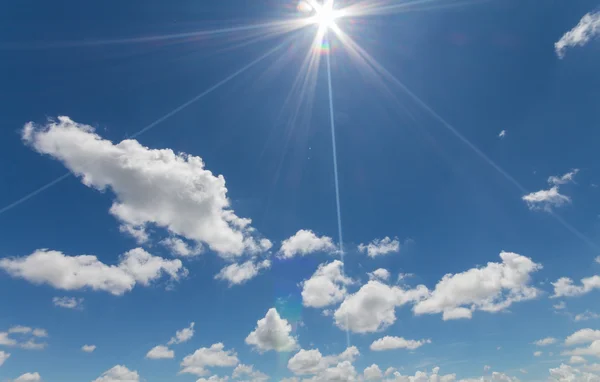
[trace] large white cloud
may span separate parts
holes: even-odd
[[[328,368],[316,375],[310,378],[306,378],[302,381],[307,382],[344,382],[359,381],[358,376],[356,371],[353,365],[350,361],[342,361],[336,365]]]
[[[336,251],[336,247],[333,242],[332,238],[325,236],[320,237],[310,230],[299,230],[297,233],[282,242],[278,257],[285,258],[292,258],[299,255],[303,256],[317,252],[325,252],[330,253]]]
[[[288,321],[281,317],[275,308],[270,308],[265,317],[257,321],[257,326],[245,339],[246,344],[250,345],[260,352],[273,350],[279,352],[284,352],[291,351],[297,348],[297,343],[296,338],[291,335],[292,328]]]
[[[351,346],[341,353],[336,355],[323,356],[319,350],[317,349],[306,350],[302,349],[291,358],[288,360],[288,369],[297,375],[313,375],[322,373],[328,368],[342,362],[353,362],[360,353],[355,346]]]
[[[550,378],[549,379],[550,381],[563,382],[600,382],[600,376],[596,374],[587,372],[562,363],[559,367],[549,369]]]
[[[167,347],[167,346],[162,345],[158,345],[153,348],[146,354],[146,358],[151,359],[173,359],[175,356],[175,352]]]
[[[56,121],[50,121],[44,126],[37,126],[32,123],[26,124],[22,132],[23,140],[40,153],[49,155],[60,161],[86,185],[102,191],[110,188],[117,197],[109,211],[127,227],[138,232],[137,236],[141,237],[145,227],[150,224],[166,228],[172,233],[208,246],[214,251],[227,258],[262,249],[254,238],[250,220],[240,218],[231,210],[223,175],[216,176],[206,168],[202,158],[181,153],[177,154],[169,149],[150,149],[131,139],[115,144],[96,135],[93,127],[77,123],[63,116]]]
[[[15,378],[14,382],[40,382],[42,379],[40,374],[36,372],[32,373],[26,373],[20,376],[16,379]]]
[[[600,35],[600,12],[586,14],[574,28],[563,35],[559,41],[555,43],[555,50],[557,55],[561,58],[563,58],[567,49],[568,48],[576,46],[583,46],[591,40],[599,35]]]
[[[479,310],[490,312],[496,312],[504,310],[515,302],[532,299],[539,295],[539,290],[529,285],[532,273],[542,268],[540,264],[534,263],[531,259],[515,253],[500,252],[501,263],[490,262],[483,268],[473,268],[459,274],[447,274],[440,280],[431,294],[425,299],[417,303],[414,307],[415,314],[428,314],[443,313],[443,319],[470,318],[472,311]]]
[[[118,265],[107,265],[99,261],[95,255],[68,256],[58,251],[40,249],[28,256],[17,258],[6,258],[0,260],[0,267],[12,276],[21,278],[36,284],[47,284],[55,288],[65,290],[74,290],[88,288],[99,291],[105,291],[118,296],[132,290],[137,283],[146,286],[158,279],[164,274],[168,275],[171,279],[176,280],[188,274],[186,270],[179,259],[168,260],[152,255],[141,248],[136,248],[127,252],[121,257]]]
[[[565,340],[565,345],[570,346],[592,342],[596,340],[600,340],[600,330],[596,330],[588,328],[582,329],[577,331],[569,336]]]
[[[363,253],[366,253],[369,257],[374,258],[378,256],[385,255],[392,253],[398,253],[400,250],[400,243],[398,238],[391,239],[391,238],[386,236],[382,239],[375,239],[369,243],[366,244],[362,243],[358,245],[358,250]]]
[[[209,374],[207,368],[214,367],[235,367],[239,362],[237,355],[233,350],[224,350],[224,345],[221,343],[217,343],[208,348],[202,348],[198,349],[192,354],[185,357],[181,363],[182,368],[181,373],[187,373],[199,376],[205,376]]]
[[[431,343],[431,340],[427,339],[421,340],[407,340],[401,337],[390,336],[386,336],[375,341],[371,344],[370,349],[374,351],[379,351],[399,349],[404,349],[413,350],[418,348],[426,344]]]
[[[131,371],[126,367],[121,365],[117,365],[103,373],[100,377],[92,382],[140,382],[140,377],[137,371]]]
[[[194,328],[196,323],[192,322],[191,322],[189,326],[186,328],[176,331],[176,332],[175,336],[170,339],[168,343],[168,345],[177,344],[183,343],[188,341],[194,336],[195,332]]]
[[[564,297],[568,297],[579,296],[590,292],[595,289],[600,289],[600,276],[594,275],[594,276],[586,278],[581,279],[581,285],[575,285],[572,279],[565,277],[563,277],[552,283],[554,287],[554,293],[553,298]]]
[[[230,286],[243,284],[255,277],[259,274],[261,270],[268,269],[271,267],[271,261],[267,259],[260,261],[252,259],[240,264],[241,263],[234,263],[224,267],[220,271],[215,277],[215,279],[223,280],[228,282]]]
[[[346,290],[345,286],[352,283],[352,280],[343,274],[343,263],[338,260],[331,261],[333,262],[321,264],[313,275],[302,283],[302,293],[303,305],[309,307],[321,308],[342,301],[346,295]]]
[[[334,313],[335,324],[342,329],[360,333],[375,332],[386,328],[395,322],[396,318],[395,311],[396,307],[404,305],[408,303],[418,301],[426,297],[429,292],[425,286],[420,285],[414,289],[406,290],[397,286],[388,286],[376,280],[371,280],[360,288],[356,293],[347,296],[338,309]]]

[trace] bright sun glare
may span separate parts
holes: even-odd
[[[319,27],[328,29],[335,25],[336,15],[333,8],[333,2],[329,1],[321,7],[315,10],[316,13],[315,18],[317,23]]]

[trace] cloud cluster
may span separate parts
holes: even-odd
[[[555,43],[555,51],[559,58],[564,58],[567,49],[576,46],[583,46],[591,40],[599,35],[600,35],[600,12],[587,13],[574,28],[563,35],[559,41]]]
[[[205,244],[213,251],[227,258],[237,257],[249,252],[257,252],[263,250],[260,244],[254,237],[254,229],[250,226],[251,220],[238,217],[231,209],[224,177],[220,175],[216,176],[206,168],[202,158],[181,153],[177,154],[168,149],[151,149],[132,139],[125,140],[117,144],[102,138],[95,132],[93,127],[74,122],[69,117],[61,116],[55,121],[50,121],[44,126],[37,126],[32,123],[26,124],[22,131],[22,139],[39,153],[48,155],[60,161],[87,186],[102,191],[109,189],[116,195],[110,211],[122,224],[126,231],[134,233],[138,239],[144,239],[146,227],[151,224],[166,229],[173,234],[193,241],[201,245]],[[168,245],[177,243],[167,241]]]
[[[416,304],[413,309],[416,314],[428,314],[443,313],[443,320],[463,318],[472,318],[472,311],[479,310],[490,312],[496,312],[504,310],[515,302],[532,299],[539,295],[539,290],[529,285],[532,273],[542,268],[540,264],[535,263],[529,258],[515,253],[500,252],[501,263],[489,262],[485,267],[473,268],[461,273],[445,275],[438,283],[433,291],[424,299]]]
[[[24,279],[35,284],[47,284],[57,289],[68,290],[75,290],[87,288],[98,291],[105,291],[115,295],[121,295],[132,290],[136,284],[147,286],[158,279],[164,274],[168,275],[173,281],[188,275],[180,260],[168,260],[152,255],[141,248],[135,248],[122,255],[118,265],[107,265],[98,260],[96,256],[90,255],[68,256],[59,251],[40,249],[26,257],[6,258],[0,260],[0,268],[12,276]]]
[[[47,347],[47,343],[43,342],[38,342],[40,338],[45,338],[49,336],[45,329],[37,328],[33,328],[26,326],[14,326],[9,328],[7,332],[0,332],[0,346],[17,347],[27,350],[42,350]],[[7,359],[11,354],[4,353]]]
[[[175,352],[167,346],[179,344],[189,341],[193,337],[195,333],[194,326],[195,328],[195,323],[191,321],[189,327],[176,331],[175,336],[170,339],[166,345],[158,345],[153,348],[146,354],[146,358],[151,359],[173,359],[175,356]]]
[[[358,249],[361,253],[366,253],[369,257],[374,258],[378,256],[385,255],[392,253],[398,253],[400,250],[400,243],[398,238],[391,239],[390,237],[385,237],[382,239],[375,239],[369,243],[365,244],[363,243],[359,244]]]
[[[553,298],[564,297],[568,297],[579,296],[591,292],[592,290],[600,288],[600,276],[594,275],[594,276],[586,278],[581,279],[581,285],[575,285],[572,279],[565,277],[560,278],[555,282],[552,283],[554,289],[554,293]]]
[[[321,264],[313,275],[302,283],[302,294],[303,305],[307,307],[322,308],[339,302],[343,300],[347,292],[346,285],[352,284],[352,280],[343,274],[343,263],[338,260],[331,261],[333,262]]]

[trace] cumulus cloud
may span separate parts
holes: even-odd
[[[406,290],[397,286],[388,286],[376,280],[371,280],[360,288],[356,293],[347,296],[334,314],[335,323],[340,328],[344,330],[350,330],[357,333],[362,333],[375,332],[386,328],[396,321],[395,309],[408,303],[418,301],[428,296],[429,292],[425,286],[420,285],[414,289],[410,289]]]
[[[70,309],[74,309],[81,308],[82,305],[84,300],[83,298],[67,297],[54,297],[52,301],[55,306]]]
[[[103,373],[100,377],[94,380],[93,382],[140,382],[140,377],[137,371],[131,371],[126,367],[121,365],[117,365]]]
[[[380,268],[372,272],[368,273],[369,279],[374,280],[388,281],[390,277],[390,272],[384,268]]]
[[[396,371],[392,374],[391,378],[385,379],[384,382],[453,382],[457,379],[455,374],[440,375],[439,373],[440,367],[436,367],[432,369],[431,374],[424,371],[417,371],[414,376],[403,376],[400,372]]]
[[[168,149],[151,149],[132,139],[125,140],[117,144],[98,136],[93,127],[72,121],[69,117],[61,116],[55,121],[50,121],[43,127],[28,122],[22,130],[22,138],[31,147],[41,154],[46,154],[60,161],[87,186],[102,191],[110,189],[116,196],[110,211],[124,226],[140,231],[150,224],[167,229],[173,234],[208,246],[211,250],[227,258],[262,249],[254,237],[254,229],[250,226],[251,220],[238,217],[230,207],[223,175],[216,176],[206,168],[202,158],[181,153],[177,154]]]
[[[174,254],[178,256],[187,257],[192,257],[201,254],[203,250],[202,245],[198,244],[191,246],[187,243],[181,239],[176,237],[168,237],[159,242],[167,248]]]
[[[383,374],[381,370],[378,365],[374,364],[372,364],[372,365],[364,369],[363,374],[365,380],[368,381],[379,381],[383,378]]]
[[[214,278],[229,282],[229,286],[240,285],[245,283],[258,275],[261,270],[268,269],[271,267],[271,261],[267,259],[261,261],[249,260],[241,264],[235,263],[228,265],[221,269],[219,273]]]
[[[552,337],[548,337],[535,341],[534,344],[538,346],[547,346],[556,343],[557,339]]]
[[[35,372],[33,373],[26,373],[20,376],[16,379],[15,378],[14,382],[40,382],[42,379],[39,373]]]
[[[600,330],[596,330],[587,328],[576,331],[565,339],[565,345],[570,346],[588,343],[598,340],[600,340]]]
[[[314,375],[324,373],[329,368],[334,365],[344,362],[352,363],[360,354],[358,350],[355,346],[351,346],[341,353],[336,355],[323,356],[319,350],[317,349],[306,350],[302,349],[291,358],[288,360],[288,369],[296,375]]]
[[[97,347],[94,345],[83,345],[81,349],[82,351],[87,353],[91,353],[95,351]]]
[[[460,318],[471,318],[473,311],[478,310],[489,312],[498,312],[506,309],[516,302],[532,299],[539,295],[539,290],[529,285],[532,273],[542,268],[540,264],[534,263],[530,258],[517,254],[504,251],[500,253],[501,263],[489,262],[485,267],[473,268],[459,274],[446,274],[439,282],[427,298],[417,303],[413,309],[416,315],[442,313],[444,320]]]
[[[122,255],[118,265],[107,265],[98,260],[96,256],[88,255],[68,256],[58,251],[43,249],[38,250],[28,256],[17,258],[5,258],[0,260],[0,268],[12,276],[24,279],[35,284],[47,284],[57,289],[68,290],[75,290],[87,288],[98,291],[105,291],[115,295],[120,295],[132,290],[137,283],[146,286],[159,279],[164,274],[168,275],[171,279],[176,280],[187,275],[187,271],[182,265],[181,260],[168,260],[152,255],[141,248],[135,248]]]
[[[414,350],[426,344],[431,343],[431,340],[427,339],[421,340],[407,340],[401,337],[391,336],[386,336],[373,342],[369,348],[373,351],[383,351],[388,350],[403,349]]]
[[[2,366],[7,359],[11,356],[11,354],[4,351],[0,351],[0,366]]]
[[[567,277],[563,277],[552,283],[554,287],[554,293],[553,298],[564,297],[568,297],[579,296],[591,292],[592,290],[600,288],[600,276],[594,275],[594,276],[586,278],[581,279],[581,285],[575,285],[572,279]]]
[[[200,348],[193,353],[185,357],[181,363],[182,368],[181,373],[186,373],[198,376],[205,376],[209,374],[207,368],[214,367],[235,367],[239,362],[237,355],[233,350],[224,350],[224,345],[221,343],[217,343],[208,348]]]
[[[269,380],[269,376],[259,371],[254,369],[252,365],[239,364],[233,371],[232,376],[233,379],[241,379],[245,378],[250,381],[255,382],[265,382]]]
[[[561,364],[559,368],[553,368],[549,369],[550,378],[549,379],[550,381],[563,382],[577,382],[581,381],[590,382],[600,382],[600,378],[597,374],[589,373],[565,364]]]
[[[595,12],[593,13],[587,13],[574,28],[563,35],[559,41],[555,43],[555,51],[559,58],[564,58],[567,48],[578,46],[583,46],[600,34],[600,12]]]
[[[382,239],[375,239],[369,243],[365,244],[362,243],[358,245],[358,250],[363,253],[366,253],[369,257],[374,258],[378,256],[385,255],[392,253],[398,253],[400,250],[400,243],[398,238],[391,239],[390,237],[385,237]]]
[[[151,359],[172,359],[176,356],[175,355],[174,351],[163,345],[158,345],[153,348],[146,354],[146,358]]]
[[[278,257],[288,259],[297,256],[303,256],[318,252],[324,252],[328,253],[335,252],[336,248],[331,237],[323,236],[320,237],[310,230],[305,230],[301,229],[295,234],[282,242]]]
[[[176,331],[176,332],[175,336],[170,339],[168,343],[168,345],[177,344],[183,343],[188,341],[194,336],[195,332],[194,328],[196,323],[192,322],[191,322],[189,326],[186,328]]]
[[[536,351],[532,354],[536,357],[540,357],[543,353],[542,351]]]
[[[351,284],[352,280],[343,274],[343,263],[338,260],[331,261],[333,262],[321,264],[313,275],[302,283],[302,293],[303,305],[307,307],[322,308],[342,301],[346,295],[347,291],[345,286]]]
[[[257,321],[257,326],[245,339],[246,344],[253,346],[257,351],[262,352],[273,350],[279,352],[285,352],[295,350],[298,346],[296,340],[291,334],[292,328],[288,321],[281,317],[275,308],[270,308],[265,317]]]

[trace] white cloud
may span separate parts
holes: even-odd
[[[591,373],[585,372],[571,366],[565,364],[561,364],[558,368],[549,369],[550,376],[549,380],[559,382],[600,382],[600,376]]]
[[[270,308],[265,317],[257,321],[257,326],[245,339],[246,344],[253,346],[261,353],[267,351],[273,350],[279,352],[285,352],[295,350],[298,346],[295,337],[291,336],[292,327],[286,319],[281,318],[279,314],[275,308]]]
[[[456,380],[456,374],[439,375],[439,367],[434,367],[430,373],[422,371],[417,371],[414,376],[405,376],[396,370],[390,378],[383,381],[388,382],[452,382]],[[483,378],[480,380],[483,382]]]
[[[548,179],[548,183],[552,185],[561,185],[566,184],[572,182],[574,177],[579,171],[579,169],[573,169],[573,170],[561,176],[550,176]]]
[[[7,359],[11,356],[11,354],[4,351],[0,351],[0,366],[2,366]]]
[[[193,353],[185,357],[181,363],[182,368],[181,373],[187,373],[199,376],[205,376],[209,374],[207,368],[214,367],[235,367],[239,362],[237,355],[233,350],[224,351],[224,345],[221,343],[217,343],[208,348],[200,348]]]
[[[540,346],[547,346],[556,343],[557,339],[552,337],[546,337],[548,338],[541,339],[534,342],[535,345]]]
[[[254,231],[250,226],[251,220],[238,217],[231,208],[223,175],[216,176],[206,168],[202,158],[182,153],[178,154],[169,149],[149,149],[131,138],[116,144],[97,135],[93,127],[77,123],[62,115],[57,121],[50,121],[44,126],[37,126],[32,123],[26,124],[22,132],[22,139],[39,153],[47,154],[60,161],[87,186],[102,191],[109,189],[117,196],[109,211],[125,226],[139,231],[150,224],[168,229],[172,234],[206,245],[212,250],[224,257],[238,256],[261,247],[253,238]]]
[[[559,311],[557,310],[562,310],[566,309],[566,303],[563,301],[562,301],[557,304],[553,305],[553,309]]]
[[[600,264],[600,256],[597,256],[594,261],[595,261],[595,262]]]
[[[567,49],[568,48],[576,46],[583,46],[600,34],[600,12],[586,14],[574,28],[563,35],[559,41],[555,43],[555,51],[559,58],[563,58]]]
[[[571,356],[569,362],[571,364],[580,364],[585,363],[587,362],[585,358],[580,356]]]
[[[170,339],[168,343],[168,345],[184,343],[191,339],[195,333],[194,326],[195,328],[195,323],[191,322],[189,326],[189,327],[176,331],[176,332],[175,336]]]
[[[343,274],[343,263],[337,259],[329,263],[325,263],[320,265],[311,278],[302,282],[302,293],[303,305],[307,307],[322,308],[342,301],[346,295],[347,291],[345,286],[351,284],[352,280]]]
[[[265,382],[269,380],[269,376],[259,371],[254,369],[252,365],[239,364],[233,371],[232,376],[233,379],[240,379],[244,377],[253,382]]]
[[[391,276],[389,271],[383,268],[380,268],[372,272],[368,273],[369,279],[373,280],[374,279],[378,279],[384,281],[388,281],[390,277]]]
[[[598,314],[594,312],[588,311],[583,312],[585,313],[577,314],[574,318],[574,319],[576,322],[585,321],[592,319],[596,319],[600,318],[600,314]]]
[[[229,377],[228,376],[222,377],[216,376],[218,375],[214,375],[208,378],[200,378],[195,381],[198,382],[225,382],[229,381]]]
[[[594,356],[600,358],[600,340],[592,340],[588,339],[588,342],[591,342],[588,347],[582,347],[563,352],[562,355],[581,356],[585,356],[589,355]]]
[[[191,246],[187,243],[181,239],[176,237],[168,237],[159,242],[161,244],[172,251],[172,253],[178,256],[187,257],[192,257],[201,254],[203,250],[202,245],[198,244]]]
[[[528,205],[530,209],[543,209],[547,211],[551,211],[553,207],[558,207],[562,206],[571,202],[571,199],[567,196],[560,194],[558,186],[554,186],[547,190],[542,190],[535,192],[529,194],[522,197],[522,198]]]
[[[372,365],[364,369],[363,373],[365,381],[379,381],[383,378],[383,374],[381,370],[378,365],[374,364],[372,364]]]
[[[345,330],[350,330],[357,333],[362,333],[375,332],[386,328],[395,322],[396,318],[395,313],[395,308],[411,302],[418,301],[426,297],[429,292],[425,286],[420,285],[414,289],[406,290],[397,286],[389,286],[375,280],[371,280],[360,288],[356,293],[347,296],[338,309],[334,313],[335,322],[338,327]]]
[[[532,354],[536,357],[540,357],[543,353],[542,351],[536,351]]]
[[[10,328],[9,327],[8,333],[13,334],[27,334],[31,333],[33,329],[29,327],[18,325],[20,326],[14,326]]]
[[[162,345],[158,345],[153,348],[146,354],[146,358],[151,359],[173,359],[175,356],[175,352],[167,347],[167,346]]]
[[[271,266],[271,260],[266,259],[257,263],[255,260],[249,260],[240,264],[236,263],[228,265],[221,269],[219,273],[215,275],[215,279],[223,280],[228,282],[230,286],[243,284],[255,277],[264,269],[269,269]]]
[[[180,260],[166,260],[160,257],[153,256],[141,248],[136,248],[127,252],[121,257],[118,265],[107,265],[99,261],[96,257],[91,255],[69,256],[65,255],[61,252],[43,249],[35,251],[31,255],[19,258],[5,258],[0,260],[0,267],[12,276],[22,278],[35,284],[47,284],[55,288],[65,290],[75,290],[87,288],[100,291],[106,291],[115,295],[120,295],[132,290],[137,283],[146,286],[160,278],[164,274],[175,280],[187,274],[187,270],[183,267]]]
[[[54,297],[53,299],[53,303],[55,306],[70,309],[74,309],[81,308],[82,305],[84,300],[83,298],[67,297]]]
[[[14,382],[38,382],[42,380],[42,379],[39,373],[35,372],[33,373],[26,373],[20,376],[16,379],[15,378]]]
[[[595,330],[588,328],[582,329],[575,332],[569,336],[565,340],[565,345],[570,346],[593,342],[596,340],[600,340],[600,330]]]
[[[532,299],[538,296],[539,290],[529,285],[532,273],[542,268],[540,264],[534,263],[530,258],[514,253],[500,252],[501,263],[489,262],[485,267],[473,268],[459,274],[446,274],[437,284],[434,291],[425,299],[417,303],[413,309],[416,315],[425,314],[443,313],[443,319],[470,318],[472,311],[479,310],[490,312],[503,311],[516,302]]]
[[[150,239],[148,234],[144,226],[134,226],[126,224],[121,224],[119,227],[119,231],[128,235],[134,238],[136,242],[140,245],[147,243]]]
[[[37,328],[33,328],[25,326],[14,326],[9,328],[7,332],[0,332],[0,346],[16,346],[28,350],[44,350],[48,344],[36,342],[36,338],[44,338],[49,336],[45,329]],[[11,335],[17,337],[18,339],[11,338]]]
[[[503,138],[505,137],[507,132],[505,131],[507,130],[502,130],[498,135],[499,138]]]
[[[336,251],[336,247],[333,242],[332,238],[325,236],[318,237],[315,233],[310,230],[299,230],[296,234],[283,241],[280,248],[279,257],[288,259],[299,255],[303,256],[317,252],[323,252],[330,253]]]
[[[96,345],[83,345],[81,349],[83,352],[90,353],[94,352],[96,349],[97,348]]]
[[[573,280],[567,277],[562,277],[552,284],[554,287],[554,293],[553,298],[564,297],[568,297],[579,296],[591,292],[592,290],[600,288],[600,276],[594,274],[594,276],[586,278],[581,279],[581,285],[574,285]]]
[[[398,238],[391,239],[390,237],[385,237],[382,239],[375,239],[367,244],[359,243],[358,250],[363,253],[366,253],[369,257],[374,258],[378,256],[385,255],[392,253],[398,253],[400,250],[400,243]]]
[[[46,330],[45,329],[37,328],[32,331],[33,336],[43,338],[48,337],[48,334]]]
[[[324,373],[331,366],[344,362],[348,362],[352,363],[360,353],[355,346],[351,346],[341,353],[336,355],[323,356],[318,349],[306,350],[302,349],[291,358],[288,360],[288,369],[296,375],[311,375]]]
[[[315,376],[311,378],[306,379],[303,381],[310,382],[345,382],[356,381],[358,380],[356,371],[354,367],[350,361],[343,361],[332,367],[327,368],[322,372]]]
[[[117,365],[103,373],[100,377],[92,382],[140,382],[140,377],[137,371],[131,371],[126,367],[121,365]]]
[[[397,369],[393,367],[388,367],[383,375],[388,376],[396,371],[397,371]]]
[[[390,336],[386,336],[373,342],[369,348],[373,351],[379,351],[399,349],[403,349],[414,350],[426,344],[431,343],[431,340],[427,339],[421,340],[407,340],[401,337]]]
[[[17,341],[9,337],[9,333],[7,332],[0,332],[0,345],[3,346],[15,346],[17,343]]]

